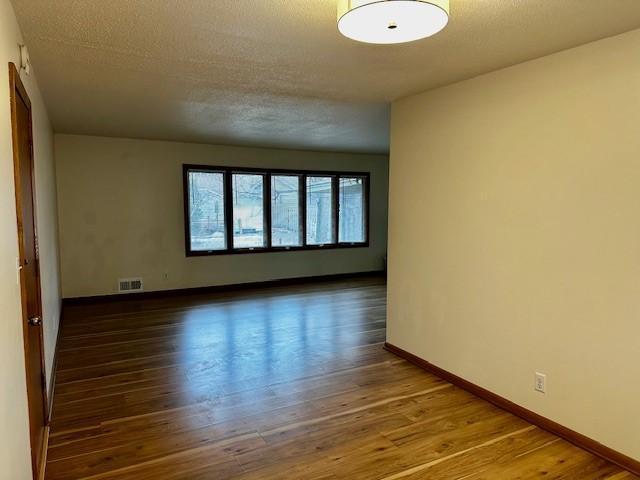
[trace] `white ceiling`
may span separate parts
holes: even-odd
[[[340,36],[336,28],[336,0],[12,0],[55,128],[57,132],[340,151],[386,152],[388,148],[389,102],[394,99],[640,27],[640,0],[452,0],[450,25],[437,36],[408,45],[376,46],[356,43]]]

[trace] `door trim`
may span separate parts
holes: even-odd
[[[33,127],[33,120],[31,102],[15,65],[10,61],[9,66],[10,98],[14,175],[19,254],[20,258],[24,258],[24,244],[22,220],[22,207],[20,177],[20,167],[17,112],[17,104],[18,96],[27,105],[29,120],[29,126],[28,130],[32,168],[31,169],[31,179],[33,199],[34,232],[36,249],[37,295],[39,306],[39,311],[42,312],[42,304],[41,285],[37,223],[34,172]],[[27,380],[29,369],[29,346],[27,326],[28,322],[26,283],[24,277],[20,274],[20,287],[23,327],[23,341],[25,357],[25,381],[27,385],[27,394],[30,399],[34,395]],[[41,404],[43,409],[45,423],[44,428],[43,442],[46,442],[47,434],[47,427],[49,422],[46,374],[44,351],[43,325],[39,330],[40,352],[40,361],[43,374],[43,383]],[[33,475],[36,480],[41,474],[42,466],[33,461],[33,452],[34,448],[40,448],[41,460],[45,456],[46,444],[41,445],[31,445]],[[29,408],[29,423],[34,422]]]

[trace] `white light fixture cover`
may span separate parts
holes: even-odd
[[[26,45],[19,45],[20,55],[20,70],[25,72],[26,75],[29,75],[31,66],[30,60],[30,56]]]
[[[389,44],[410,42],[431,36],[439,32],[447,25],[449,17],[449,0],[338,0],[338,29],[343,35],[354,40],[368,43],[383,44]]]

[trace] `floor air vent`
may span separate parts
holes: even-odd
[[[130,278],[126,279],[120,279],[118,282],[119,287],[118,290],[120,293],[141,292],[143,291],[143,283],[142,278]]]

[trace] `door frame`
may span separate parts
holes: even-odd
[[[35,169],[33,141],[33,119],[31,102],[14,63],[9,62],[9,74],[12,138],[16,208],[19,253],[20,259],[24,257],[24,243],[22,219],[22,204],[20,176],[21,172],[19,150],[17,111],[18,95],[27,107],[29,123],[28,129],[30,152],[32,194],[34,225],[34,235],[36,263],[37,293],[39,312],[42,318],[42,303],[39,246],[38,240],[35,185]],[[38,334],[40,345],[40,365],[42,373],[42,399],[40,399],[42,405],[45,430],[42,441],[43,445],[31,445],[31,452],[33,475],[36,480],[44,473],[44,464],[46,457],[46,448],[49,419],[48,399],[44,345],[44,320]],[[26,282],[24,277],[20,271],[20,287],[23,327],[23,339],[25,358],[25,379],[27,386],[27,393],[29,400],[34,395],[27,380],[30,362],[29,351],[28,316],[27,305]],[[36,448],[40,448],[40,465],[35,465],[33,452]],[[33,421],[32,412],[28,408],[30,425]],[[18,265],[19,270],[22,266]]]

